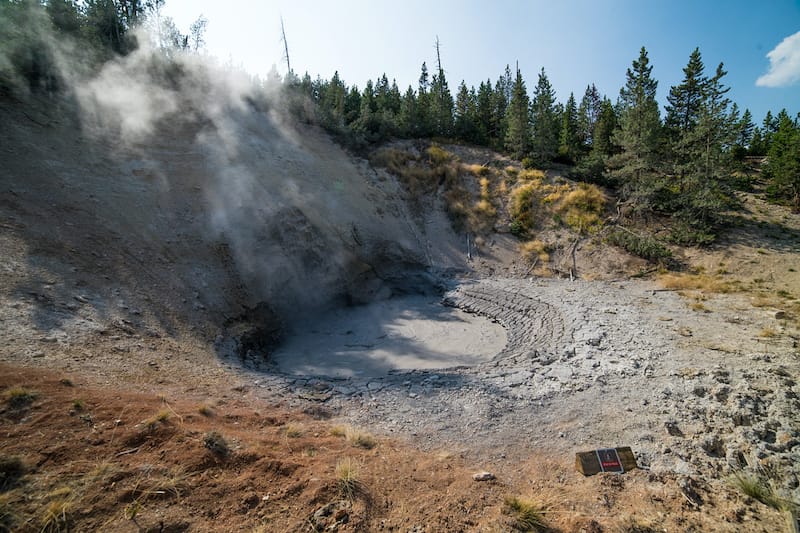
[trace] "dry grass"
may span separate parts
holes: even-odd
[[[48,503],[43,507],[40,519],[41,533],[59,533],[69,531],[75,506],[75,497],[71,488],[67,487],[62,487],[49,492],[46,497]]]
[[[352,501],[360,493],[364,490],[363,486],[360,480],[360,465],[354,458],[346,457],[337,461],[335,468],[335,474],[340,494],[345,498]]]
[[[766,338],[772,338],[777,336],[778,332],[774,329],[770,327],[767,327],[762,329],[759,333],[759,337]]]
[[[700,312],[710,313],[712,311],[706,307],[703,302],[698,302],[691,303],[690,307],[693,311]]]
[[[776,510],[784,510],[787,504],[777,496],[770,482],[766,477],[752,472],[740,471],[733,474],[731,480],[731,484],[742,493]]]
[[[298,438],[302,437],[305,431],[303,427],[298,425],[292,424],[287,424],[284,428],[284,435],[288,438]]]
[[[715,293],[728,293],[733,291],[735,287],[731,283],[709,275],[701,274],[680,274],[670,273],[658,276],[657,280],[665,289],[684,290],[697,290]]]
[[[451,162],[454,158],[454,155],[435,144],[432,144],[426,151],[429,158],[430,163],[434,165],[440,165]]]
[[[545,183],[538,175],[522,182],[511,193],[509,200],[512,223],[512,231],[519,234],[532,230],[546,220],[551,219],[581,233],[596,231],[602,224],[602,217],[607,200],[602,191],[595,185],[580,183],[576,187],[566,183],[558,184]]]
[[[35,400],[37,396],[36,393],[23,387],[12,387],[3,393],[4,402],[13,409],[19,409],[27,406]]]
[[[512,516],[514,529],[518,531],[531,532],[545,531],[548,528],[544,517],[545,513],[543,507],[531,499],[518,497],[507,497],[504,502],[504,512]]]
[[[345,435],[347,440],[352,446],[367,449],[372,449],[377,445],[377,441],[374,436],[366,432],[352,428],[348,428]]]
[[[595,185],[581,183],[577,188],[570,191],[565,195],[556,208],[557,212],[562,215],[565,223],[573,229],[582,233],[593,230],[601,225],[601,216],[605,208],[607,200],[603,192]]]
[[[488,176],[491,172],[490,168],[482,165],[476,164],[462,164],[461,169],[465,172],[470,173],[477,177],[483,177]]]
[[[548,251],[548,246],[539,239],[525,242],[520,245],[519,250],[522,257],[525,261],[531,263],[537,259],[543,263],[549,261],[550,257]]]
[[[151,417],[145,420],[141,423],[147,431],[152,431],[156,429],[159,425],[164,424],[169,421],[172,414],[171,410],[167,409],[162,409]]]
[[[0,531],[13,531],[14,525],[18,522],[19,518],[16,513],[13,505],[11,501],[11,496],[7,494],[0,494]]]
[[[521,181],[542,180],[545,178],[545,174],[543,170],[535,169],[524,169],[519,171],[517,175],[517,179]]]
[[[330,428],[330,433],[332,436],[339,437],[346,437],[348,428],[345,426],[339,425],[337,425]]]

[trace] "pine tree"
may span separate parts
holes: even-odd
[[[782,110],[775,120],[777,124],[776,130],[772,135],[772,142],[768,154],[768,160],[763,173],[770,181],[768,191],[774,198],[787,200],[796,212],[800,212],[800,121],[791,119],[786,111]]]
[[[361,104],[361,94],[357,86],[353,85],[350,89],[345,99],[344,106],[344,119],[346,124],[351,125],[357,120],[360,114]]]
[[[476,120],[477,124],[476,141],[479,144],[488,146],[490,142],[490,133],[492,126],[494,96],[492,88],[491,80],[481,83],[478,89],[476,101]]]
[[[531,104],[532,140],[532,155],[539,164],[544,164],[553,160],[558,151],[559,129],[558,116],[556,112],[556,103],[555,94],[543,67],[539,74],[538,81]]]
[[[588,151],[592,148],[594,140],[594,130],[601,111],[602,99],[599,92],[594,84],[587,87],[578,109],[578,133],[579,141],[583,150]]]
[[[510,101],[506,110],[506,115],[507,129],[505,141],[506,150],[516,159],[521,159],[527,155],[530,149],[530,135],[529,126],[530,122],[529,113],[529,99],[521,71],[517,67],[516,76],[513,86]]]
[[[736,146],[744,152],[749,149],[754,135],[755,126],[752,120],[752,115],[749,109],[746,109],[739,122],[736,142]]]
[[[470,92],[462,79],[457,96],[455,106],[455,122],[454,131],[456,138],[468,142],[475,142],[477,129],[476,118],[477,113],[476,108],[476,98],[474,88]]]
[[[680,85],[671,87],[667,101],[665,124],[672,162],[671,171],[677,176],[680,192],[684,190],[686,174],[691,170],[694,160],[697,156],[695,142],[692,135],[700,118],[701,109],[705,99],[706,86],[708,81],[704,74],[704,66],[698,47],[691,53],[687,66],[683,69],[684,78]]]
[[[593,134],[592,153],[596,153],[604,158],[614,155],[617,151],[614,141],[614,136],[618,126],[618,121],[615,109],[611,101],[606,97],[601,102],[597,120],[594,129]]]
[[[415,122],[415,136],[424,137],[430,136],[432,132],[432,121],[430,115],[430,83],[428,70],[425,62],[423,62],[421,68],[421,75],[420,73],[417,95],[417,116]]]
[[[656,99],[657,81],[651,77],[652,71],[646,49],[642,47],[638,58],[626,72],[626,85],[621,89],[618,102],[619,116],[619,126],[615,133],[613,141],[621,151],[608,161],[612,171],[612,175],[621,183],[623,195],[633,201],[638,210],[650,207],[657,192],[657,170],[659,162],[659,148],[661,133],[661,126],[659,108]]]
[[[507,65],[503,75],[500,76],[495,84],[495,88],[493,94],[493,113],[489,133],[491,146],[499,150],[503,149],[505,141],[507,125],[506,118],[506,112],[513,85],[513,80],[511,74],[510,67]]]
[[[399,134],[404,137],[412,137],[416,135],[418,129],[417,120],[418,116],[417,103],[417,98],[413,89],[410,85],[402,98],[398,120]]]
[[[579,120],[578,111],[574,94],[571,92],[561,114],[561,127],[560,131],[558,155],[560,159],[567,163],[574,163],[578,156],[580,150],[579,131]]]

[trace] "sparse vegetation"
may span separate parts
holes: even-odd
[[[512,527],[519,531],[528,532],[537,532],[546,530],[547,526],[545,519],[545,512],[542,506],[530,499],[518,497],[507,497],[504,502],[504,512],[512,516],[513,520]]]
[[[20,457],[0,455],[0,490],[6,490],[16,484],[19,479],[25,474],[25,466]]]
[[[304,433],[304,429],[300,426],[293,424],[287,424],[284,428],[284,435],[288,438],[297,438],[302,437]]]
[[[346,437],[348,428],[345,426],[337,425],[330,428],[330,433],[332,436],[341,437]]]
[[[345,435],[348,442],[353,446],[368,449],[374,448],[377,444],[376,439],[368,433],[352,428],[348,428]]]
[[[14,525],[18,522],[19,518],[11,501],[11,496],[7,494],[0,494],[0,532],[3,533],[14,531]]]
[[[614,245],[619,246],[632,254],[652,262],[663,262],[672,259],[672,253],[667,247],[663,245],[656,239],[650,235],[635,233],[629,230],[621,228],[616,228],[608,233],[606,237],[607,242]]]
[[[204,437],[203,443],[205,448],[206,448],[214,455],[222,458],[226,458],[232,453],[229,445],[225,438],[217,431],[209,431]]]
[[[778,333],[775,329],[770,327],[765,327],[767,328],[763,328],[759,333],[759,336],[763,338],[771,338],[776,337]]]
[[[520,245],[520,254],[525,261],[531,263],[538,260],[543,263],[549,262],[550,257],[548,253],[548,246],[543,242],[537,239],[525,242]]]
[[[364,489],[360,479],[360,465],[356,460],[350,457],[346,457],[337,461],[335,468],[335,474],[339,491],[343,498],[353,501]]]
[[[786,506],[786,502],[779,498],[776,494],[769,480],[766,476],[756,473],[742,470],[733,474],[731,481],[734,487],[744,494],[776,510],[783,510]]]
[[[12,387],[4,392],[3,396],[6,404],[13,409],[21,409],[31,404],[36,398],[36,393],[23,387]]]
[[[42,511],[40,520],[41,530],[42,533],[60,533],[69,531],[71,527],[72,517],[75,505],[75,497],[71,488],[67,487],[62,487],[52,491],[46,496],[47,502]]]
[[[146,431],[153,431],[159,426],[168,422],[172,414],[171,410],[167,409],[162,409],[151,417],[143,421],[142,424]]]

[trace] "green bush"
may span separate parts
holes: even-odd
[[[618,228],[608,234],[606,238],[607,242],[620,247],[632,254],[650,261],[657,262],[662,262],[672,258],[672,252],[653,237],[649,235],[640,235]]]

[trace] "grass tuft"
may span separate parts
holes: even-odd
[[[521,256],[526,262],[531,263],[537,259],[542,262],[545,263],[549,261],[550,257],[547,251],[547,245],[539,239],[530,241],[521,244],[519,248]]]
[[[20,458],[13,456],[0,456],[0,490],[4,490],[16,484],[17,480],[25,474],[26,469],[24,464]]]
[[[7,405],[13,409],[20,409],[26,407],[36,399],[36,393],[23,387],[14,387],[4,391],[4,400]]]
[[[48,502],[43,509],[40,521],[41,528],[40,533],[60,533],[69,531],[71,529],[72,515],[74,511],[74,495],[72,491],[69,487],[62,487],[50,492],[47,496]]]
[[[209,431],[204,438],[204,446],[216,456],[221,457],[228,457],[231,453],[230,447],[226,440],[221,434],[216,431]]]
[[[360,465],[354,458],[346,457],[337,461],[335,468],[335,473],[337,481],[337,485],[341,495],[348,500],[354,500],[358,495],[364,491],[364,487],[360,480]]]
[[[302,437],[304,433],[304,429],[300,426],[293,424],[287,424],[284,429],[284,433],[287,438],[298,438]]]
[[[337,437],[346,437],[348,428],[345,426],[340,425],[336,425],[336,426],[331,427],[330,432],[331,435]]]
[[[0,532],[9,532],[14,531],[14,527],[19,519],[11,502],[11,496],[7,494],[0,494]]]
[[[143,425],[147,431],[154,431],[159,425],[164,424],[170,419],[172,412],[168,409],[163,409],[151,417],[142,422]]]
[[[371,434],[352,428],[348,428],[345,435],[347,440],[352,446],[367,449],[372,449],[377,445],[377,441]]]
[[[764,476],[751,472],[743,471],[739,471],[733,474],[731,481],[732,485],[744,494],[776,510],[786,510],[786,502],[782,500],[777,496],[768,479]]]
[[[513,526],[516,530],[530,532],[535,532],[547,530],[547,525],[544,516],[545,512],[542,506],[530,499],[518,497],[507,497],[504,502],[505,505],[504,512],[512,516],[514,520]]]

